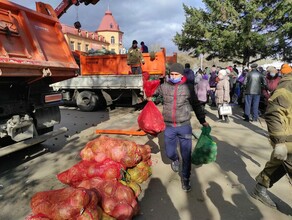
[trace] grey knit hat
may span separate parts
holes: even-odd
[[[252,65],[251,63],[251,68],[257,68],[258,66],[258,64],[257,63],[253,63]]]
[[[182,64],[178,63],[173,63],[170,67],[170,72],[179,72],[177,73],[183,74],[184,72],[184,68]]]

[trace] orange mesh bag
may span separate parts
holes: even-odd
[[[148,145],[137,145],[138,147],[138,151],[139,155],[141,155],[143,161],[146,161],[150,159],[151,157],[151,147]]]
[[[93,188],[97,190],[101,196],[101,207],[105,213],[113,217],[118,220],[130,220],[133,216],[137,214],[139,209],[138,203],[132,189],[126,186],[115,180],[106,180],[99,178],[92,178],[94,179],[86,180],[82,181],[78,186],[79,187],[87,188],[89,189]]]
[[[58,220],[65,219],[88,220],[93,220],[100,219],[101,214],[102,213],[98,211],[97,206],[99,201],[97,191],[84,189],[80,188],[76,188],[68,187],[63,189],[39,192],[34,195],[31,200],[31,206],[33,215],[43,215],[39,217],[43,217],[45,216],[49,219]]]
[[[34,215],[32,214],[28,216],[24,219],[27,220],[52,220],[43,214],[38,214]]]
[[[94,161],[85,161],[83,160],[76,164],[74,166],[63,172],[58,174],[57,177],[62,183],[70,185],[74,185],[75,182],[79,182],[83,180],[89,179],[95,177],[100,177],[106,179],[121,179],[122,177],[122,172],[124,168],[121,164],[110,159],[105,159],[102,163],[98,163]]]
[[[91,160],[99,162],[104,161],[107,157],[119,163],[124,167],[132,167],[139,163],[143,159],[139,153],[138,147],[136,143],[131,141],[115,138],[111,138],[107,136],[101,136],[87,143],[84,149],[81,150],[80,155],[83,160]]]

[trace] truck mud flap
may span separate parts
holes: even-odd
[[[26,140],[10,145],[0,148],[0,157],[4,156],[9,154],[23,149],[37,144],[47,140],[51,138],[59,135],[69,130],[65,127],[63,127],[59,129],[54,131],[49,132],[31,139]]]

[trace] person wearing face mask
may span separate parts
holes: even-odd
[[[187,192],[191,190],[190,178],[191,172],[191,161],[192,139],[191,114],[192,107],[194,108],[197,117],[200,123],[204,126],[209,126],[205,119],[205,114],[197,98],[190,93],[191,90],[194,91],[194,87],[190,90],[187,83],[186,84],[187,79],[184,75],[184,69],[183,64],[175,63],[170,66],[170,72],[169,77],[166,82],[160,85],[155,92],[153,96],[159,96],[163,98],[163,109],[162,113],[166,127],[164,134],[164,139],[166,156],[171,160],[171,167],[174,172],[179,172],[180,162],[179,154],[177,152],[177,144],[179,144],[180,153],[182,161],[181,178],[182,189]]]
[[[133,74],[142,74],[142,70],[141,65],[143,64],[144,66],[145,62],[143,56],[138,46],[137,47],[138,43],[135,39],[134,41],[133,39],[132,46],[128,51],[127,56],[127,63],[131,68],[132,75]]]
[[[272,93],[276,88],[281,78],[278,73],[278,70],[273,66],[271,66],[267,68],[267,73],[265,78],[266,82],[266,88],[262,90],[262,93],[264,98],[264,102],[265,108],[264,106],[263,112],[265,112],[265,109],[267,105],[269,99]]]
[[[223,69],[218,72],[218,77],[219,81],[217,83],[215,91],[215,99],[218,110],[219,122],[223,122],[223,117],[221,114],[220,116],[219,108],[224,104],[228,104],[230,101],[230,89],[229,76],[227,75],[227,71],[224,69]],[[224,121],[224,122],[229,123],[229,119],[228,115],[224,115]]]

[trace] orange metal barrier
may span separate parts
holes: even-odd
[[[125,135],[140,136],[144,136],[147,134],[144,131],[140,130],[120,130],[114,129],[116,130],[112,129],[114,130],[109,129],[105,130],[98,129],[97,131],[96,129],[96,134],[110,134]]]

